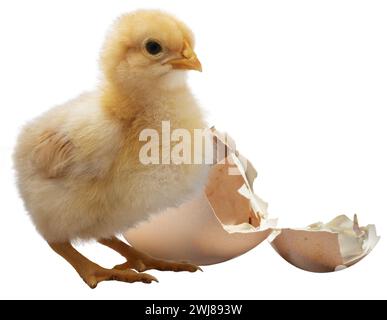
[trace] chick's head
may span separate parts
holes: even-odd
[[[152,86],[165,82],[171,81],[171,75],[181,74],[181,71],[192,70],[201,71],[201,65],[194,51],[194,41],[193,34],[187,26],[172,16],[159,11],[144,10],[121,16],[115,23],[105,42],[101,57],[102,70],[106,79],[111,82],[126,86],[140,86],[152,84]]]

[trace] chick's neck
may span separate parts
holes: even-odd
[[[192,95],[185,81],[179,87],[170,87],[163,84],[155,83],[139,83],[128,86],[119,83],[109,82],[106,81],[102,86],[101,95],[101,105],[105,113],[112,119],[129,124],[138,117],[145,114],[156,114],[161,117],[163,112],[168,113],[169,112],[163,109],[165,102],[169,100],[174,100],[175,96],[188,95]],[[171,116],[171,114],[166,114],[166,116]]]

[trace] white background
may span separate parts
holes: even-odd
[[[145,1],[69,1],[13,1],[0,1],[0,210],[0,298],[75,298],[162,299],[177,298],[208,299],[325,298],[387,298],[386,256],[387,212],[387,112],[387,5],[385,1],[242,1]],[[97,58],[106,30],[114,18],[122,13],[144,7],[165,9],[177,15],[191,26],[197,37],[197,52],[203,64],[204,73],[192,73],[190,79],[193,90],[208,113],[209,122],[230,133],[237,142],[239,150],[251,160],[261,175],[255,185],[257,193],[269,202],[271,216],[280,217],[280,226],[301,227],[320,220],[327,221],[337,215],[358,213],[362,224],[375,223],[382,238],[375,250],[365,259],[350,269],[333,274],[315,274],[302,271],[288,264],[265,243],[238,259],[219,265],[205,268],[205,272],[198,274],[181,274],[150,272],[159,278],[160,283],[149,285],[112,282],[100,284],[96,290],[90,290],[67,263],[51,251],[35,230],[24,210],[14,184],[11,155],[18,130],[23,123],[47,109],[95,86],[98,76]],[[111,266],[121,261],[120,257],[94,244],[89,244],[81,250],[105,266]]]

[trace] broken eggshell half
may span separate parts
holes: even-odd
[[[253,183],[257,174],[251,163],[236,150],[234,141],[227,135],[212,129],[211,134],[214,141],[217,164],[211,168],[207,185],[196,197],[177,208],[172,208],[153,216],[147,221],[127,231],[124,235],[127,241],[136,248],[158,258],[177,261],[188,261],[198,265],[209,265],[223,262],[242,255],[267,239],[275,250],[287,261],[298,268],[313,272],[333,272],[349,267],[364,258],[376,245],[379,239],[374,225],[359,227],[356,215],[353,221],[344,215],[338,216],[327,224],[317,223],[303,229],[284,228],[280,229],[275,228],[277,221],[268,219],[267,206],[253,191]]]
[[[267,204],[260,199],[253,191],[253,182],[257,175],[251,164],[235,150],[234,144],[231,138],[212,129],[212,136],[215,142],[218,162],[211,168],[207,185],[196,197],[177,208],[171,208],[159,214],[153,216],[147,221],[127,231],[124,235],[127,241],[136,248],[158,258],[177,261],[187,261],[199,265],[209,265],[223,262],[241,255],[252,249],[265,240],[271,233],[276,224],[276,220],[268,220],[267,215]]]
[[[316,272],[330,272],[342,270],[358,262],[371,252],[376,245],[379,239],[376,233],[376,229],[374,225],[369,225],[366,227],[359,227],[356,214],[353,221],[344,215],[340,215],[328,223],[325,224],[320,222],[313,224],[304,229],[290,229],[290,228],[274,230],[272,234],[268,239],[273,247],[286,261],[299,268],[307,271]]]

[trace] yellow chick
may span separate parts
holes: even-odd
[[[20,134],[14,156],[20,193],[35,226],[54,251],[68,261],[91,288],[95,288],[99,282],[107,280],[150,283],[157,280],[152,276],[142,272],[150,269],[195,272],[201,268],[190,264],[162,261],[140,252],[118,239],[117,235],[162,210],[179,205],[205,185],[209,170],[206,164],[190,165],[158,164],[144,165],[139,159],[139,153],[143,143],[138,140],[143,129],[151,128],[161,133],[162,121],[170,121],[171,130],[181,128],[191,131],[207,127],[202,113],[186,82],[185,74],[187,70],[201,70],[201,65],[193,49],[194,43],[193,35],[186,25],[170,15],[157,11],[146,10],[124,15],[117,19],[108,35],[101,54],[101,64],[103,80],[95,92],[86,93],[73,100],[52,109],[26,125]],[[72,245],[72,241],[96,239],[100,243],[120,253],[128,261],[111,269],[101,267],[80,254]]]

